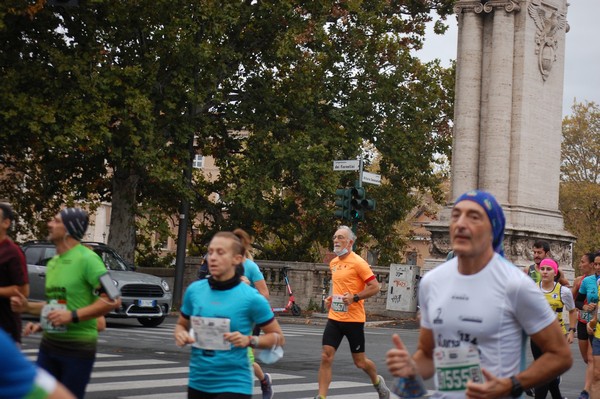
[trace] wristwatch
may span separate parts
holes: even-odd
[[[354,302],[356,302],[360,301],[360,298],[358,294],[354,294],[353,299]]]
[[[576,328],[569,328],[569,332],[576,332]]]
[[[524,390],[520,383],[516,378],[515,376],[511,376],[510,378],[512,385],[510,393],[510,396],[514,398],[518,398],[519,397],[523,394]]]
[[[249,345],[249,347],[253,348],[257,348],[258,346],[259,340],[258,336],[250,336]]]
[[[73,310],[71,313],[72,319],[71,323],[77,323],[79,322],[79,318],[76,310]]]

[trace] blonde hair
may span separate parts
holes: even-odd
[[[245,252],[246,252],[245,248],[240,239],[237,235],[231,232],[225,231],[220,231],[222,232],[217,232],[213,237],[213,239],[219,237],[226,238],[231,240],[232,244],[231,246],[234,254],[239,254],[243,256],[245,256]]]
[[[253,260],[253,258],[251,252],[253,239],[252,238],[247,232],[240,228],[236,228],[233,232],[234,235],[237,236],[244,248],[244,253],[243,255],[247,258],[251,260]]]

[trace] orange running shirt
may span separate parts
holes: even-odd
[[[333,295],[342,295],[347,292],[353,295],[362,291],[368,282],[376,278],[367,262],[355,253],[351,252],[341,260],[339,257],[334,258],[329,265],[332,276],[333,288]],[[366,317],[364,307],[364,300],[358,302],[352,303],[347,307],[347,311],[334,311],[332,305],[327,318],[342,322],[366,322]]]

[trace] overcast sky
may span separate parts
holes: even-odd
[[[600,23],[597,18],[600,13],[600,0],[571,0],[571,4],[568,9],[567,19],[571,29],[566,36],[566,50],[563,105],[563,115],[571,114],[571,107],[574,98],[579,102],[592,101],[600,105],[600,46],[597,41],[600,36]],[[453,15],[448,18],[449,29],[445,35],[439,36],[430,31],[427,37],[423,50],[418,53],[423,60],[438,58],[447,66],[450,59],[456,59],[457,29],[456,17]]]

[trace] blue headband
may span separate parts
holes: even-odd
[[[494,196],[487,192],[478,190],[473,190],[463,194],[456,199],[455,204],[465,200],[469,200],[477,203],[484,209],[491,223],[493,235],[493,241],[492,243],[494,251],[504,256],[503,245],[503,241],[505,225],[505,217],[502,208],[495,199]]]

